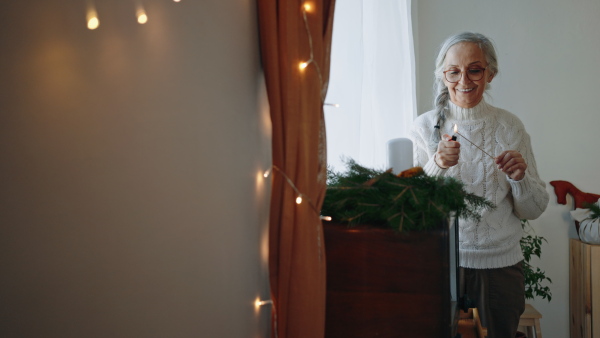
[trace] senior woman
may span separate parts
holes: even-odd
[[[419,116],[414,122],[411,133],[414,146],[415,165],[422,166],[427,174],[453,177],[463,182],[466,189],[491,201],[496,205],[495,209],[484,211],[480,221],[459,220],[459,260],[463,294],[474,300],[481,314],[483,325],[487,327],[489,338],[515,338],[520,316],[524,310],[524,280],[520,242],[523,232],[520,219],[537,219],[547,207],[549,197],[544,184],[538,174],[529,136],[519,118],[508,111],[489,105],[482,96],[498,71],[497,56],[492,42],[481,34],[466,32],[449,37],[442,45],[436,60],[435,81],[435,109]],[[459,137],[455,142],[450,138],[455,123],[460,134],[482,149]]]

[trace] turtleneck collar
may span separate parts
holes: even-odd
[[[483,98],[477,105],[471,108],[463,108],[449,101],[449,118],[453,118],[459,120],[468,120],[484,118],[489,114],[491,106],[490,107]]]

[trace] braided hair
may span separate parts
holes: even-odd
[[[434,109],[436,112],[436,124],[430,138],[430,147],[434,152],[441,139],[441,128],[446,120],[446,112],[450,98],[449,91],[444,82],[444,63],[446,55],[449,49],[457,43],[468,42],[477,44],[484,54],[487,62],[490,73],[494,75],[498,73],[498,63],[495,48],[491,40],[480,33],[464,32],[448,37],[441,46],[436,60],[434,76],[434,83],[433,87],[435,95],[434,102]],[[489,83],[487,83],[485,90],[489,89]]]

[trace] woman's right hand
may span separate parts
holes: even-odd
[[[441,168],[446,169],[455,165],[458,163],[460,151],[460,143],[457,141],[452,141],[450,136],[448,134],[444,134],[441,141],[438,143],[438,147],[437,151],[435,155],[435,161],[437,165]]]

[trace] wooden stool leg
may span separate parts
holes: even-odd
[[[473,308],[473,319],[476,324],[476,327],[478,335],[479,338],[486,338],[487,336],[487,328],[483,327],[481,323],[481,322],[477,308]]]
[[[542,338],[541,326],[540,323],[539,319],[536,318],[534,321],[535,323],[536,338]]]
[[[525,310],[521,317],[519,322],[519,326],[526,328],[527,338],[542,338],[542,335],[540,323],[540,319],[542,316],[532,305],[526,304]]]

